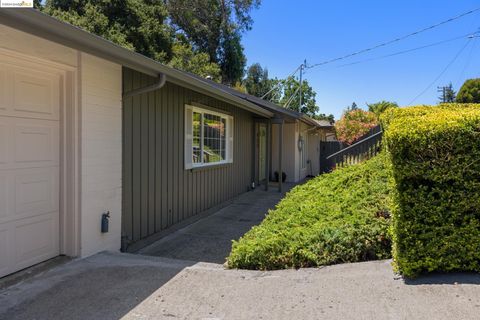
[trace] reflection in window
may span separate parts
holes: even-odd
[[[220,163],[226,161],[226,151],[227,143],[226,134],[227,118],[217,114],[213,114],[206,111],[202,112],[194,110],[192,120],[193,137],[192,146],[192,159],[194,164],[201,164]]]

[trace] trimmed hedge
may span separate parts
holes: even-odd
[[[388,110],[382,118],[385,130],[384,142],[387,148],[394,178],[392,235],[394,264],[397,270],[406,276],[415,276],[422,272],[441,271],[480,271],[480,105],[466,104],[448,104],[435,107],[425,106]]]
[[[227,260],[227,266],[231,268],[258,269],[275,269],[309,267],[339,263],[391,258],[391,243],[388,231],[390,223],[388,207],[390,202],[389,191],[390,172],[387,168],[385,155],[381,154],[363,163],[338,169],[310,180],[305,184],[296,187],[271,211],[260,225],[254,227],[239,240],[233,242],[232,250]]]

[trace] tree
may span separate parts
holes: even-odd
[[[312,116],[316,114],[319,109],[316,103],[315,96],[316,98],[316,93],[310,85],[309,85],[307,80],[302,81],[302,107],[300,107],[300,83],[298,79],[292,76],[282,81],[282,96],[280,100],[280,104],[292,110],[303,113],[307,115]]]
[[[345,110],[344,109],[344,113],[347,113],[354,110],[357,110],[358,108],[357,104],[354,102],[352,102],[351,106],[347,106]]]
[[[439,99],[440,103],[451,103],[455,102],[456,96],[456,92],[454,91],[452,83],[450,82],[448,86],[439,87],[439,92],[443,93],[439,96]]]
[[[262,67],[259,63],[255,63],[250,66],[247,71],[246,77],[243,82],[246,89],[248,93],[257,97],[262,97],[271,90],[272,86],[272,82],[268,76],[268,70]]]
[[[385,111],[390,108],[397,108],[399,107],[397,103],[396,102],[392,102],[383,100],[382,101],[374,103],[368,104],[367,102],[368,110],[368,111],[373,112],[377,117],[377,118]]]
[[[378,123],[377,116],[372,112],[363,110],[358,108],[353,110],[347,111],[344,112],[340,120],[336,121],[335,126],[336,131],[338,140],[347,144],[352,144],[368,132],[371,128],[375,127]]]
[[[183,32],[188,39],[194,44],[195,49],[209,54],[211,62],[218,63],[222,69],[222,81],[226,84],[233,85],[242,78],[246,61],[241,44],[241,33],[247,30],[250,30],[253,22],[250,15],[250,11],[260,5],[260,0],[166,0],[172,23],[177,27],[179,32]]]
[[[219,83],[221,79],[221,70],[217,63],[210,62],[208,54],[195,51],[190,44],[177,41],[172,48],[173,57],[168,65],[174,68],[190,72],[199,76],[210,79]]]
[[[243,52],[243,47],[241,44],[241,39],[240,35],[236,31],[236,33],[225,35],[222,41],[220,52],[220,59],[219,63],[221,68],[222,79],[222,83],[231,86],[237,82],[241,81],[243,77],[246,64],[246,58]]]
[[[130,0],[126,1],[118,0],[111,1],[107,0],[47,0],[44,11],[48,14],[100,36],[120,45],[156,60],[163,62],[168,62],[172,56],[173,30],[166,22],[168,13],[162,0]]]
[[[458,93],[456,98],[456,102],[463,103],[480,103],[480,78],[475,78],[477,79],[470,79],[465,81],[465,82],[460,89]]]

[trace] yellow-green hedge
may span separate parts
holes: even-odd
[[[393,249],[393,258],[398,271],[407,276],[413,276],[426,271],[480,271],[480,105],[468,104],[449,104],[438,106],[423,106],[388,110],[381,119],[385,129],[384,141],[391,161],[395,184],[392,231]]]

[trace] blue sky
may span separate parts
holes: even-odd
[[[261,7],[252,13],[254,24],[252,30],[244,34],[243,43],[248,61],[248,65],[257,62],[268,68],[270,76],[283,78],[293,71],[306,58],[309,65],[370,47],[437,23],[480,6],[480,2],[471,0],[453,1],[410,0],[404,1],[367,1],[262,0]],[[389,54],[457,37],[480,30],[480,11],[392,45],[333,64],[307,70],[306,78],[317,93],[317,102],[321,113],[333,113],[338,120],[344,108],[354,101],[362,108],[368,103],[384,100],[395,101],[405,107],[432,82],[453,59],[462,48],[467,45],[456,60],[436,83],[412,104],[434,104],[438,102],[437,86],[446,85],[451,81],[457,91],[465,79],[480,76],[480,38],[468,41],[467,37],[436,46],[392,57],[343,67],[339,65]]]

